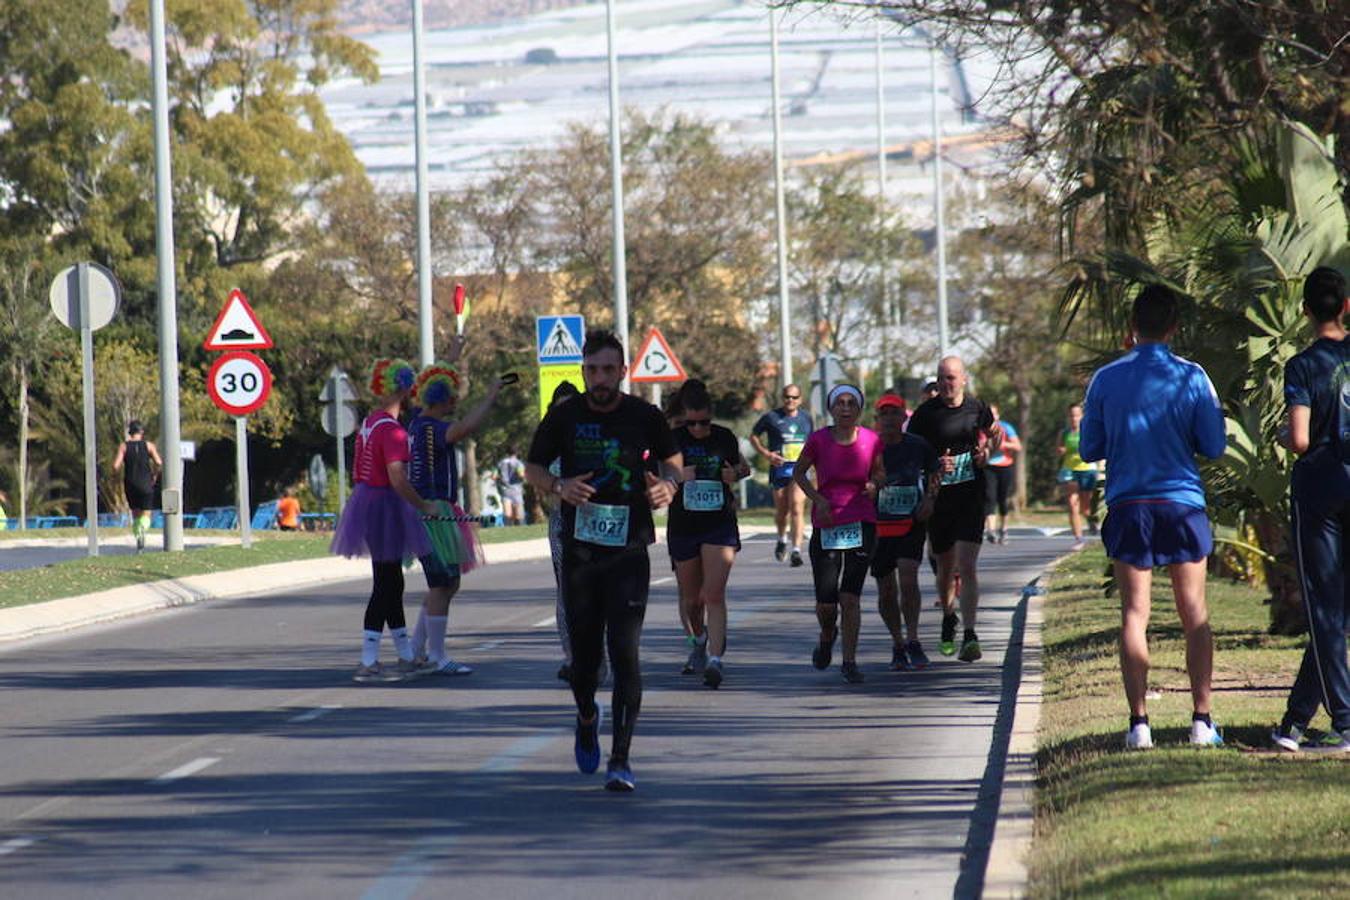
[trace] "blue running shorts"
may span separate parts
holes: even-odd
[[[1140,568],[1150,568],[1178,563],[1196,562],[1207,558],[1213,550],[1212,533],[1205,509],[1169,501],[1140,500],[1121,502],[1111,506],[1101,529],[1102,540],[1109,558]]]

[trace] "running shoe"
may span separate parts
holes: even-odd
[[[407,660],[400,658],[396,665],[396,670],[401,679],[413,679],[431,671],[416,659],[409,659]]]
[[[1213,724],[1198,720],[1192,720],[1190,735],[1190,741],[1192,745],[1205,747],[1222,746],[1224,742],[1219,727]]]
[[[787,544],[785,540],[781,538],[777,540],[775,547],[774,556],[776,561],[781,562],[785,559],[787,552]]]
[[[579,771],[584,774],[592,774],[598,770],[601,752],[599,741],[599,733],[603,712],[602,708],[597,704],[594,719],[588,724],[583,722],[578,714],[575,732],[574,751],[575,760]]]
[[[804,564],[802,555],[800,550],[794,548],[791,553],[790,560],[791,567],[800,567]]]
[[[984,534],[984,541],[990,544],[997,544],[997,538],[995,532],[991,529],[987,529]]]
[[[378,661],[369,666],[363,665],[359,666],[353,676],[353,680],[358,683],[389,682],[402,680],[402,676],[395,671],[384,666]]]
[[[685,638],[691,647],[690,653],[682,670],[683,675],[701,674],[705,670],[707,655],[706,642],[698,642],[690,638]]]
[[[1150,725],[1141,723],[1131,727],[1125,738],[1125,746],[1127,750],[1140,750],[1153,748]]]
[[[907,650],[904,646],[893,646],[892,659],[889,667],[891,671],[908,671],[911,667],[911,662]]]
[[[955,633],[960,620],[955,612],[944,615],[942,620],[939,650],[943,656],[952,656],[956,653],[955,640]]]
[[[448,657],[438,665],[431,669],[430,674],[447,676],[464,676],[472,674],[473,668],[465,664],[459,663]]]
[[[906,650],[910,663],[912,669],[919,670],[925,669],[930,665],[930,661],[923,649],[921,643],[917,641],[911,641],[906,644]]]
[[[145,534],[138,534],[136,537],[136,548],[138,553],[142,552],[145,547]]]
[[[605,786],[606,791],[625,793],[634,791],[636,787],[636,781],[631,769],[627,763],[619,763],[611,762],[607,767]]]
[[[982,658],[982,652],[978,638],[973,637],[968,639],[963,640],[958,657],[962,662],[975,662]]]
[[[834,640],[833,638],[827,643],[822,639],[813,650],[812,657],[812,664],[818,670],[824,670],[828,668],[832,659],[832,651]]]
[[[718,689],[723,680],[723,666],[721,660],[716,658],[710,658],[707,663],[704,672],[704,684],[708,687],[714,689]]]
[[[1000,545],[1006,545],[1008,537],[1007,529],[1005,528],[999,530],[997,543]]]
[[[1277,750],[1294,753],[1300,752],[1304,729],[1297,725],[1282,726],[1282,725],[1271,732],[1271,740]]]
[[[853,684],[862,683],[864,680],[864,675],[855,662],[845,662],[841,664],[841,673],[844,680],[848,683]]]
[[[1308,752],[1343,754],[1350,754],[1350,734],[1340,733],[1333,730],[1328,732],[1326,736],[1319,741],[1312,742],[1305,747]]]

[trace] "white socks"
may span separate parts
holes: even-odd
[[[394,640],[396,651],[398,656],[401,660],[410,661],[414,658],[413,654],[411,641],[406,627],[391,629],[391,634]]]
[[[429,616],[425,616],[426,629],[426,642],[428,659],[439,664],[446,659],[445,641],[448,627],[448,616]]]
[[[427,635],[427,616],[425,607],[422,607],[419,612],[419,617],[412,636],[412,647],[415,659],[426,655]]]
[[[368,630],[364,630],[362,643],[361,664],[366,667],[373,666],[378,660],[379,649],[381,638],[381,632]]]

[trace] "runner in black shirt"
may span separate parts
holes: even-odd
[[[902,431],[905,422],[903,398],[887,393],[876,401],[877,431],[882,440],[882,461],[886,474],[877,496],[877,542],[870,571],[878,586],[878,610],[893,639],[892,670],[924,669],[930,663],[917,636],[921,600],[918,573],[926,536],[925,524],[934,509],[940,478],[940,465],[936,451],[920,436]]]
[[[965,392],[967,379],[963,363],[957,356],[943,358],[938,369],[939,395],[921,405],[910,420],[908,432],[924,438],[941,454],[942,484],[928,528],[930,544],[938,562],[938,584],[944,611],[940,649],[945,656],[956,652],[954,641],[957,624],[955,579],[959,574],[961,614],[964,632],[959,658],[969,663],[978,660],[982,655],[975,627],[978,603],[977,560],[983,538],[985,490],[983,469],[989,453],[999,448],[1002,435],[988,405]]]
[[[593,773],[599,766],[600,709],[595,702],[601,647],[607,636],[614,686],[612,701],[613,739],[605,787],[615,791],[631,791],[636,786],[627,756],[641,700],[639,644],[649,587],[650,569],[647,547],[655,538],[651,509],[668,505],[678,489],[683,462],[660,410],[619,390],[626,370],[623,346],[611,332],[588,332],[583,349],[583,375],[586,393],[550,410],[536,431],[528,456],[527,478],[536,489],[562,498],[562,582],[574,661],[571,685],[578,711],[574,752],[579,770]],[[661,461],[661,476],[646,471],[646,456]],[[549,473],[548,466],[560,459],[561,477]]]
[[[674,432],[674,439],[685,463],[682,488],[671,506],[667,533],[670,556],[675,566],[683,618],[689,623],[692,646],[684,674],[702,672],[706,686],[716,689],[723,679],[722,657],[725,651],[727,633],[726,584],[740,544],[732,486],[750,473],[733,432],[711,422],[711,401],[703,382],[691,379],[680,389],[685,424]]]

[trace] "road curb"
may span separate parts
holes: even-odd
[[[0,610],[0,646],[60,632],[207,601],[266,594],[370,577],[369,560],[322,557],[126,586],[105,591]],[[482,545],[489,564],[550,558],[547,537]]]

